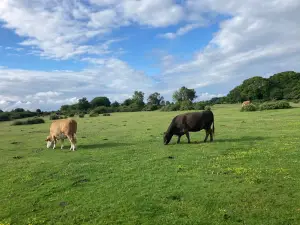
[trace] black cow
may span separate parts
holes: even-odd
[[[214,127],[214,117],[213,113],[209,110],[204,110],[206,111],[198,112],[192,112],[178,115],[174,117],[171,123],[168,128],[167,132],[164,132],[164,144],[167,145],[170,141],[171,140],[173,135],[179,136],[178,137],[177,143],[180,143],[180,139],[182,135],[186,134],[188,141],[188,143],[190,143],[190,139],[189,132],[197,132],[203,129],[207,130],[206,131],[206,136],[203,142],[206,142],[209,134],[210,136],[210,141],[213,141]],[[211,127],[212,123],[213,125],[212,130]]]

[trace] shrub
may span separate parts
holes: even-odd
[[[79,118],[84,118],[85,114],[84,113],[80,113],[79,116]]]
[[[61,117],[56,114],[51,114],[49,118],[50,120],[54,120],[61,119],[59,118]]]
[[[110,112],[110,109],[108,107],[104,106],[98,106],[100,107],[96,107],[92,112],[94,112],[100,114],[106,113]]]
[[[88,115],[91,117],[95,117],[99,116],[99,113],[93,111]]]
[[[25,122],[27,121],[14,121],[12,124],[13,126],[18,125],[25,125]]]
[[[280,109],[284,109],[291,108],[290,104],[289,103],[289,102],[282,100],[280,101],[276,101],[266,102],[260,105],[259,109],[261,110],[265,110]]]
[[[73,113],[71,113],[67,116],[72,117],[74,117],[75,114]]]
[[[25,125],[38,124],[45,123],[45,121],[41,118],[32,118],[34,119],[29,119],[22,121],[15,121],[11,124],[14,125]]]
[[[156,105],[148,104],[148,106],[147,104],[143,110],[146,111],[154,111],[158,109],[159,108],[158,105]]]
[[[207,105],[208,106],[205,106],[204,110],[211,111],[211,107]]]
[[[201,102],[198,102],[194,104],[194,109],[197,110],[204,110],[205,108],[205,103]]]
[[[181,111],[190,110],[194,109],[193,104],[189,101],[184,101],[180,103],[180,109]]]
[[[0,121],[10,121],[11,119],[9,113],[0,113]]]
[[[254,104],[250,103],[250,104],[243,106],[242,105],[241,112],[248,111],[256,111],[257,109],[257,108]]]
[[[38,124],[45,123],[44,119],[40,118],[32,118],[34,119],[29,119],[27,120],[27,124]]]
[[[111,116],[111,114],[109,113],[104,113],[103,116]]]

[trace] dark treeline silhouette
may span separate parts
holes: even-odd
[[[194,101],[197,97],[195,89],[190,89],[184,86],[173,93],[172,102],[166,101],[160,93],[156,92],[152,93],[145,100],[145,94],[141,91],[134,91],[132,97],[124,100],[123,102],[111,102],[109,98],[102,96],[96,97],[89,102],[86,97],[79,99],[78,103],[70,105],[62,105],[58,111],[47,112],[43,112],[39,109],[34,112],[26,111],[22,108],[18,108],[9,112],[4,112],[0,110],[0,121],[5,121],[29,117],[40,116],[45,116],[51,114],[54,119],[59,118],[58,116],[54,116],[52,114],[68,116],[81,115],[81,118],[85,114],[96,115],[105,113],[118,112],[154,111],[155,110],[167,111],[190,110],[202,110],[207,106],[211,106],[215,104],[232,103],[238,103],[247,100],[262,102],[272,100],[292,100],[296,103],[300,97],[300,73],[292,71],[286,71],[274,75],[268,78],[257,76],[244,80],[241,84],[230,91],[227,96],[213,98],[207,101]]]

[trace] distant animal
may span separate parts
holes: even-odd
[[[185,134],[188,140],[188,143],[190,143],[190,139],[189,132],[197,132],[205,128],[206,134],[204,141],[205,143],[207,140],[209,134],[210,136],[210,141],[213,141],[213,136],[215,128],[214,127],[214,115],[212,111],[206,110],[205,111],[199,112],[192,112],[178,115],[173,118],[166,132],[164,132],[164,136],[163,141],[166,146],[171,140],[173,135],[174,135],[178,136],[177,143],[177,144],[181,142],[180,141],[181,136]],[[212,123],[213,125],[212,130],[211,127]]]
[[[61,149],[63,149],[64,145],[63,147],[64,140],[68,138],[71,144],[70,150],[71,150],[75,151],[76,147],[76,142],[77,122],[73,119],[67,118],[69,119],[61,119],[53,121],[50,126],[50,132],[49,136],[47,136],[46,140],[47,144],[47,148],[50,148],[52,145],[54,150],[55,149],[57,141],[60,140],[61,142]]]
[[[242,103],[242,107],[250,104],[250,101],[245,101]]]

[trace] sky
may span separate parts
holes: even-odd
[[[122,101],[131,96],[135,90],[145,92],[145,102],[149,93],[158,92],[168,100],[172,100],[172,93],[183,86],[195,89],[199,100],[205,100],[226,95],[229,91],[246,79],[255,76],[268,77],[276,73],[286,71],[300,71],[300,0],[271,0],[265,1],[255,0],[119,0],[0,0],[0,109],[9,110],[19,107],[31,110],[39,108],[43,110],[58,110],[62,104],[75,104],[80,98],[85,97],[90,100],[97,96],[107,96],[112,101]]]

